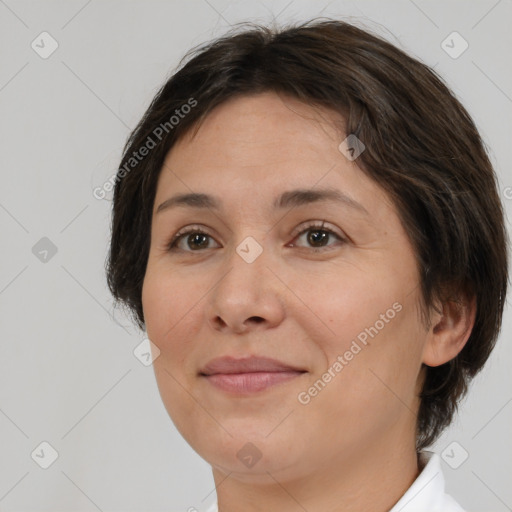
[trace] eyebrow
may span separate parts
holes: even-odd
[[[330,188],[324,189],[297,189],[284,192],[276,198],[273,204],[273,209],[278,210],[302,206],[314,203],[330,201],[344,204],[353,208],[369,216],[369,214],[365,207],[339,190]],[[156,210],[156,214],[169,209],[177,207],[182,207],[206,209],[220,210],[223,202],[217,197],[202,193],[187,193],[173,196],[161,203]]]

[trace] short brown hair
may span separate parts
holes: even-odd
[[[470,338],[458,356],[444,365],[426,368],[417,425],[417,450],[430,445],[450,422],[471,380],[483,366],[495,344],[500,330],[508,282],[507,236],[496,177],[482,140],[469,114],[434,71],[378,36],[342,21],[317,19],[278,30],[252,24],[240,32],[232,33],[191,51],[183,58],[188,60],[161,88],[126,143],[114,190],[111,243],[107,266],[108,285],[117,302],[127,306],[138,326],[144,328],[141,293],[149,252],[152,214],[157,182],[166,155],[175,142],[193,127],[197,128],[214,107],[237,95],[248,95],[270,91],[291,96],[311,105],[324,106],[343,115],[347,134],[355,134],[367,148],[356,161],[361,170],[387,191],[397,207],[401,221],[413,244],[420,271],[423,311],[433,306],[436,299],[456,301],[462,292],[476,298],[477,310],[475,323]],[[141,159],[134,160],[134,154],[150,140],[158,143]],[[178,122],[170,122],[171,116],[181,113]]]

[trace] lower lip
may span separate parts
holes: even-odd
[[[212,385],[225,391],[237,393],[252,393],[265,390],[278,384],[289,381],[303,374],[305,372],[289,371],[283,371],[281,372],[260,372],[233,374],[217,374],[204,376]]]

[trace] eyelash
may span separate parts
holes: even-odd
[[[192,226],[176,233],[166,245],[166,250],[169,252],[173,252],[180,249],[176,247],[178,242],[184,237],[191,234],[202,234],[213,238],[210,234],[198,226]],[[302,227],[301,231],[300,231],[294,235],[294,239],[309,231],[319,231],[327,233],[336,237],[343,243],[348,242],[345,238],[332,230],[324,227],[324,221],[320,224],[314,220],[313,222],[309,223]],[[329,246],[318,248],[312,247],[308,248],[313,252],[317,253],[330,250],[330,246]],[[182,252],[203,252],[199,249],[195,251],[189,250],[185,250]]]

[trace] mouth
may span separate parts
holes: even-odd
[[[283,383],[288,382],[308,372],[296,366],[269,358],[252,356],[240,359],[228,356],[212,360],[200,371],[199,375],[215,387],[224,391],[237,394],[249,394],[263,391]]]

